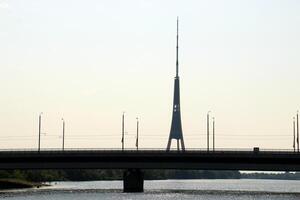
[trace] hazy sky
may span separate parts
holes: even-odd
[[[53,0],[49,1],[31,0],[0,0],[0,148],[36,148],[38,136],[38,114],[43,111],[43,125],[42,148],[57,148],[61,146],[61,117],[66,119],[66,147],[75,148],[81,147],[90,148],[121,148],[121,112],[126,111],[126,147],[134,147],[135,139],[135,118],[140,116],[140,148],[165,148],[170,130],[175,67],[176,16],[180,17],[180,53],[181,108],[184,135],[187,148],[206,148],[206,114],[209,109],[216,118],[216,146],[220,148],[250,148],[257,146],[264,148],[292,148],[292,118],[300,107],[300,14],[300,0],[188,0],[184,1],[166,0],[115,0],[105,1]]]

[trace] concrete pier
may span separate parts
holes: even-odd
[[[123,176],[123,192],[143,192],[144,190],[144,176],[143,172],[139,169],[127,169],[129,170],[125,170]]]

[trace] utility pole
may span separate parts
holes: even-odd
[[[42,120],[42,116],[43,112],[42,111],[39,115],[39,130],[38,145],[38,152],[40,152],[40,148],[41,144],[40,146],[41,142],[41,130]]]
[[[122,117],[122,141],[121,139],[122,147],[122,151],[124,151],[124,116],[125,112],[123,112]]]
[[[215,151],[215,119],[213,116],[213,151]]]
[[[296,115],[297,119],[297,150],[299,154],[299,111],[297,111],[297,117]]]
[[[209,113],[212,111],[208,111],[207,116],[207,151],[209,151]]]
[[[65,137],[65,122],[63,118],[62,117],[63,127],[62,131],[63,135],[62,148],[63,152],[64,151]]]
[[[139,120],[137,116],[136,121],[137,119],[137,123],[136,136],[136,149],[138,152],[139,138]]]

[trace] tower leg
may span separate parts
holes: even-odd
[[[144,188],[143,189],[144,183],[144,176],[143,172],[139,169],[129,169],[125,171],[123,175],[123,192],[130,192],[128,193],[137,192],[143,192]]]
[[[167,151],[169,151],[171,146],[171,140],[173,140],[169,137],[168,143],[167,146]]]
[[[177,139],[177,151],[181,150],[180,149],[179,144],[179,139]]]
[[[185,147],[183,137],[181,140],[181,145],[182,151],[185,151]]]

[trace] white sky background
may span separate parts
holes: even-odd
[[[216,118],[216,146],[220,148],[250,148],[257,146],[264,148],[292,148],[292,118],[300,107],[300,36],[300,0],[249,0],[177,1],[171,0],[157,1],[128,0],[98,1],[94,0],[82,1],[54,0],[50,1],[28,0],[0,0],[0,148],[37,148],[39,112],[44,112],[43,125],[42,148],[61,148],[61,116],[66,119],[66,147],[73,148],[121,148],[121,119],[122,111],[126,111],[126,147],[134,147],[135,139],[135,117],[140,116],[140,148],[165,148],[170,129],[175,68],[176,15],[180,16],[180,52],[181,107],[184,136],[187,148],[206,148],[206,114],[209,109]]]

